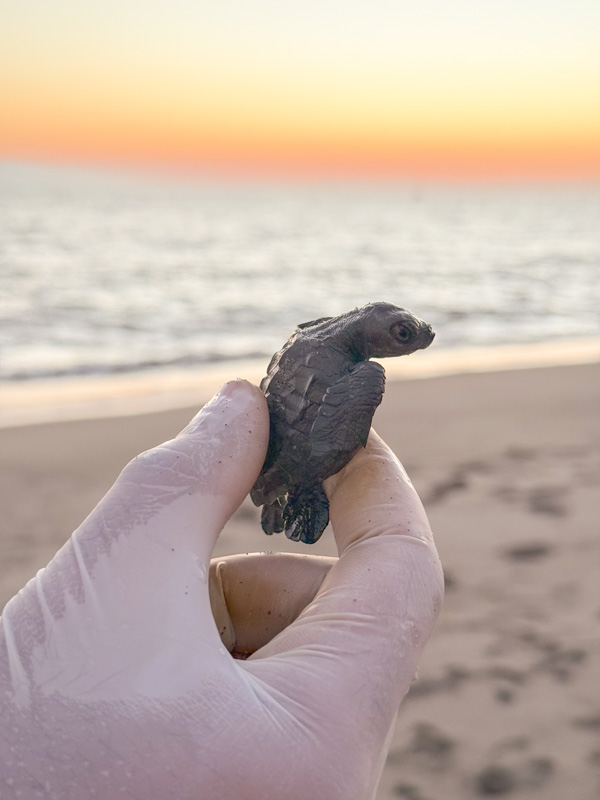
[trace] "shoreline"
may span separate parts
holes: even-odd
[[[182,369],[174,368],[114,375],[83,375],[65,378],[49,378],[0,383],[0,429],[64,421],[102,419],[173,410],[198,406],[209,399],[223,383],[234,378],[244,378],[258,384],[265,373],[266,359],[216,363],[208,367]],[[488,347],[445,349],[427,351],[427,357],[408,359],[394,359],[384,362],[388,381],[425,379],[447,375],[600,363],[600,339],[593,338]]]

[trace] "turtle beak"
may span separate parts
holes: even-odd
[[[425,325],[422,335],[422,344],[420,349],[424,349],[428,347],[432,343],[434,339],[436,334],[433,330],[431,325]]]

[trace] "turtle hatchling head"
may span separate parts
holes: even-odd
[[[430,345],[435,336],[431,326],[408,311],[389,303],[380,302],[371,304],[359,310],[365,314],[362,323],[369,357],[389,357],[409,354],[419,349],[424,349]]]

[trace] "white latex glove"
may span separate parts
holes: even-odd
[[[228,383],[177,438],[139,456],[126,467],[114,486],[57,555],[5,608],[0,631],[0,798],[188,800],[365,800],[375,795],[395,715],[415,673],[417,661],[435,621],[442,599],[442,574],[424,510],[400,463],[377,437],[326,485],[340,560],[277,554],[234,556],[210,563],[211,551],[223,525],[248,493],[263,463],[268,437],[268,412],[261,391],[245,382]],[[252,656],[247,660],[233,659],[225,645]],[[211,612],[210,594],[223,641]]]

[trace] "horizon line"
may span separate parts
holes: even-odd
[[[581,181],[600,181],[600,151],[589,156],[564,154],[559,157],[541,154],[534,157],[525,152],[520,154],[494,153],[451,154],[447,151],[413,153],[395,157],[359,155],[355,158],[347,153],[335,158],[312,154],[290,154],[285,156],[257,157],[242,153],[236,157],[180,156],[172,154],[134,155],[129,153],[69,152],[45,152],[0,148],[0,163],[36,166],[81,168],[93,170],[110,170],[213,179],[320,180],[371,180],[384,182],[391,180],[488,181],[495,182],[527,180],[544,182]]]

